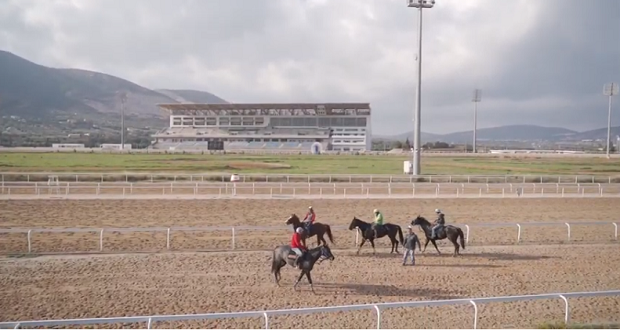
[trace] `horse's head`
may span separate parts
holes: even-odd
[[[355,217],[354,217],[351,222],[349,226],[349,230],[353,230],[358,227],[359,222],[360,220]]]
[[[331,250],[328,245],[325,244],[321,246],[321,256],[326,259],[332,260],[332,262],[335,258],[331,251]]]
[[[296,214],[291,214],[291,215],[286,221],[286,225],[290,225],[293,224],[293,225],[301,223],[300,222],[300,221]]]
[[[413,226],[417,225],[424,226],[431,224],[425,218],[419,215],[415,218],[415,219],[411,221],[411,225]]]

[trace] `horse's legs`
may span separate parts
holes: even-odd
[[[306,278],[307,278],[311,288],[311,291],[315,294],[316,294],[313,288],[313,283],[311,278],[310,271],[305,271]]]
[[[362,238],[362,241],[358,248],[357,252],[356,253],[356,254],[360,254],[359,253],[362,247],[366,241],[366,239],[364,238]]]
[[[297,286],[300,281],[304,275],[305,274],[305,270],[302,270],[297,280],[294,285],[294,290],[297,290]]]
[[[370,238],[372,239],[369,239],[370,242],[372,246],[373,250],[373,254],[376,254],[375,244],[374,243],[374,239]]]
[[[455,237],[450,237],[450,239],[453,244],[455,248],[453,256],[455,257],[460,254],[460,247],[457,241],[457,238]]]
[[[423,251],[424,253],[426,249],[428,244],[429,244],[430,240],[427,236],[426,239],[426,240]]]
[[[431,240],[432,243],[436,249],[439,255],[440,254],[442,253],[440,252],[436,243],[435,240]]]

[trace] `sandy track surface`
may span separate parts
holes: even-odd
[[[513,225],[502,227],[476,227],[480,223],[555,222],[554,226],[523,226],[521,239],[523,243],[567,243],[566,221],[614,221],[620,212],[620,204],[614,199],[505,199],[379,200],[322,200],[316,201],[298,200],[122,200],[79,201],[69,200],[15,201],[0,201],[0,228],[72,228],[77,227],[94,228],[93,232],[77,233],[32,233],[32,252],[72,252],[99,251],[100,228],[161,227],[161,232],[134,232],[104,231],[103,252],[136,251],[161,251],[166,249],[166,227],[259,226],[282,226],[282,229],[263,231],[236,228],[235,249],[272,249],[275,245],[288,243],[292,229],[283,225],[290,213],[301,215],[311,203],[318,214],[318,221],[334,226],[335,247],[352,248],[355,241],[355,232],[344,229],[354,216],[370,221],[369,213],[376,207],[383,211],[387,222],[400,224],[404,230],[410,219],[420,213],[431,219],[434,208],[439,207],[446,213],[448,222],[457,225],[466,223],[471,225],[469,244],[515,244],[517,237],[517,227]],[[232,248],[231,229],[213,231],[193,231],[171,230],[170,250],[227,250]],[[572,225],[571,243],[614,242],[614,226],[606,225]],[[26,233],[0,233],[0,253],[23,253],[28,251]],[[387,238],[377,241],[378,246],[389,247]],[[443,251],[450,252],[449,243],[442,241]]]
[[[213,254],[197,253],[111,256],[76,256],[0,259],[0,282],[3,298],[0,302],[0,321],[17,320],[199,313],[292,308],[402,301],[443,299],[576,291],[588,291],[617,289],[620,277],[617,267],[620,258],[617,253],[617,246],[511,246],[507,247],[474,247],[460,258],[431,254],[417,255],[417,267],[401,266],[399,257],[381,253],[375,257],[368,254],[357,256],[349,252],[337,252],[335,262],[319,264],[313,272],[318,295],[311,294],[304,280],[301,292],[293,292],[292,285],[297,273],[290,266],[283,270],[282,288],[276,288],[269,270],[270,253],[258,252]],[[563,316],[563,303],[558,300],[481,305],[479,327],[531,327],[545,321],[561,321]],[[442,307],[384,310],[382,328],[471,327],[473,319],[472,306]],[[369,311],[273,317],[269,324],[275,328],[321,327],[326,328],[366,328],[375,325],[375,314]],[[620,321],[620,297],[604,298],[570,299],[573,322],[599,322]],[[262,326],[262,319],[246,319],[193,322],[156,323],[155,327],[257,328]],[[118,325],[138,327],[146,324]]]

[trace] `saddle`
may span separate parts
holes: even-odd
[[[308,222],[304,222],[302,226],[306,233],[306,237],[310,237],[312,233],[311,231],[312,227],[310,223]]]

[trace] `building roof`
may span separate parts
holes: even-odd
[[[294,115],[351,115],[366,116],[370,115],[370,103],[268,103],[258,104],[254,103],[218,104],[177,103],[174,104],[158,104],[158,107],[173,114],[181,114],[186,113],[212,115],[220,115],[224,114],[233,115]]]

